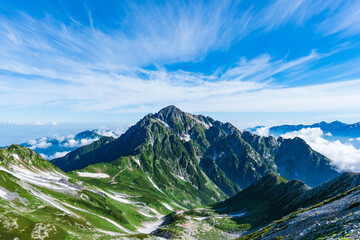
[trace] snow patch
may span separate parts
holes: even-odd
[[[172,202],[172,204],[180,208],[181,209],[187,209],[183,207],[174,202]]]
[[[139,166],[146,175],[147,176],[149,180],[156,189],[165,195],[166,195],[153,181],[150,177],[143,169],[140,163],[140,160],[134,157],[131,158],[139,165]]]
[[[13,153],[12,155],[14,159],[19,160],[20,160],[20,156],[19,158],[18,154]]]
[[[184,136],[179,136],[181,140],[183,140],[187,142],[189,142],[191,140],[190,135],[186,134],[182,135]]]
[[[134,202],[131,201],[125,198],[124,199],[124,195],[115,193],[113,193],[114,195],[111,194],[106,192],[99,189],[98,190],[107,196],[111,198],[116,201],[123,203],[129,204],[133,204]]]
[[[6,195],[7,197],[7,192],[3,191],[0,187],[0,197],[5,198],[3,199],[7,200],[7,198]]]
[[[142,223],[143,227],[141,227],[137,228],[137,231],[141,233],[148,234],[149,234],[154,231],[163,223],[163,219],[162,218],[154,222],[148,222]]]
[[[40,193],[33,190],[30,190],[33,195],[39,198],[45,202],[60,210],[68,214],[78,216],[66,208],[64,207],[60,204],[54,199],[50,197],[45,195],[45,194]]]
[[[186,182],[188,181],[183,177],[184,176],[177,175],[180,179]]]
[[[165,195],[166,195],[153,181],[150,177],[146,174],[149,180],[156,189]]]
[[[166,208],[172,211],[174,210],[171,206],[166,203],[162,203]]]
[[[156,217],[159,217],[157,218],[162,217],[165,216],[161,214],[153,208],[147,206],[147,208],[153,212],[154,214],[155,212]]]
[[[169,127],[169,125],[165,122],[158,118],[156,118],[157,120],[158,121],[165,125],[168,129]]]
[[[64,204],[66,206],[77,210],[80,211],[91,214],[100,218],[107,221],[123,231],[127,233],[134,233],[130,231],[125,228],[114,221],[112,220],[97,214],[93,213],[81,208],[77,207],[74,206],[67,203],[62,202],[62,204]]]
[[[148,213],[150,212],[146,212],[140,209],[137,209],[137,212],[146,217],[151,218],[155,217],[157,215],[155,214],[156,215],[152,214]]]
[[[133,159],[142,170],[142,167],[139,159],[133,157]]]
[[[77,191],[77,189],[71,185],[61,180],[66,180],[70,178],[58,172],[51,172],[41,171],[38,169],[28,169],[18,166],[9,166],[13,169],[11,171],[0,166],[0,170],[8,173],[17,178],[21,180],[38,186],[47,188],[52,189],[58,191]]]
[[[111,177],[107,174],[103,173],[98,173],[82,172],[77,172],[77,175],[81,177],[96,178],[109,178]]]
[[[195,121],[201,125],[206,129],[208,129],[213,125],[209,124],[211,125],[205,123],[205,122],[202,121],[198,119],[190,114],[187,114],[187,116]]]

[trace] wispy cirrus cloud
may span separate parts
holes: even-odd
[[[143,4],[128,3],[125,8],[126,19],[122,20],[119,29],[108,31],[84,25],[70,17],[73,21],[67,25],[57,21],[49,16],[41,20],[37,20],[23,13],[17,15],[10,19],[4,17],[0,19],[0,29],[2,37],[2,56],[14,58],[16,52],[24,54],[23,64],[30,60],[38,60],[42,73],[48,64],[49,56],[54,64],[58,61],[71,63],[70,59],[96,65],[101,63],[101,70],[115,70],[123,66],[140,66],[157,63],[161,64],[174,61],[190,61],[200,59],[209,51],[227,47],[234,40],[245,34],[250,17],[248,12],[239,11],[235,2],[226,0],[220,4],[213,2],[206,4],[200,1],[189,3],[180,1],[158,4],[147,2]],[[17,65],[23,69],[27,69],[25,65],[21,66],[18,61]],[[94,22],[89,12],[90,22]],[[7,66],[12,66],[11,61]]]
[[[340,0],[327,1],[327,0],[277,0],[260,11],[257,18],[256,27],[265,27],[267,31],[278,28],[282,25],[292,22],[296,24],[302,24],[306,21],[315,16],[325,11],[333,11],[344,1]]]
[[[183,105],[190,101],[203,101],[202,107],[215,100],[220,100],[217,104],[211,105],[217,112],[219,109],[240,110],[244,109],[238,103],[244,98],[255,98],[263,99],[265,89],[274,88],[272,93],[288,91],[271,83],[271,79],[275,74],[282,73],[295,68],[305,71],[309,62],[316,60],[319,56],[316,52],[312,52],[308,55],[291,61],[281,60],[272,60],[269,55],[263,55],[249,60],[242,58],[238,64],[223,73],[208,75],[179,71],[169,72],[165,70],[147,70],[133,67],[124,69],[120,72],[101,72],[86,68],[86,65],[76,63],[77,71],[83,70],[80,75],[70,71],[66,73],[58,72],[58,77],[63,81],[50,81],[42,79],[28,79],[23,76],[16,76],[17,83],[22,85],[21,89],[13,86],[5,93],[0,96],[3,104],[10,105],[4,99],[13,99],[12,106],[41,104],[51,106],[65,104],[75,110],[90,110],[129,111],[128,106],[139,105],[158,105],[162,106],[167,103],[176,103]],[[219,102],[223,104],[223,99],[234,100],[233,108],[219,106]],[[249,103],[246,108],[258,106],[256,104]],[[0,83],[7,78],[0,77]]]
[[[66,24],[47,15],[39,20],[24,13],[18,13],[8,17],[0,17],[0,106],[19,108],[35,106],[64,107],[77,111],[105,111],[116,112],[139,111],[153,111],[167,104],[176,104],[190,111],[299,111],[308,110],[315,111],[344,109],[357,110],[359,105],[355,105],[360,85],[358,79],[344,83],[320,84],[315,83],[310,86],[296,87],[277,80],[277,75],[281,74],[283,78],[305,80],[310,75],[320,71],[311,69],[310,65],[328,56],[316,50],[305,52],[300,56],[292,58],[273,56],[266,52],[250,58],[240,55],[238,62],[210,74],[204,74],[200,71],[166,70],[163,64],[201,61],[209,52],[224,51],[233,44],[255,31],[269,31],[280,27],[290,22],[301,24],[321,13],[333,11],[342,1],[321,1],[299,0],[293,1],[277,0],[259,9],[251,5],[244,9],[234,1],[187,2],[183,1],[167,2],[159,4],[148,2],[142,4],[126,3],[124,10],[125,17],[119,20],[119,29],[109,29],[98,27],[97,20],[87,8],[90,25],[83,24],[70,16],[70,23]],[[345,9],[336,14],[339,26],[349,26],[342,14],[347,13]],[[156,64],[157,69],[148,67]]]
[[[326,34],[332,34],[339,33],[345,35],[355,35],[360,33],[360,1],[356,0],[354,1],[343,1],[343,4],[339,5],[340,10],[324,21],[319,25],[318,29]]]

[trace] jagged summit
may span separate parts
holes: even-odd
[[[160,110],[159,110],[158,114],[160,115],[166,113],[182,113],[183,111],[174,105],[170,105],[168,106],[167,106],[163,108]]]
[[[70,171],[83,168],[91,164],[113,161],[121,157],[132,156],[138,156],[140,162],[144,162],[146,171],[169,181],[169,175],[179,176],[198,188],[210,189],[203,184],[209,181],[215,184],[225,194],[231,196],[237,193],[242,188],[246,188],[270,172],[277,173],[290,180],[297,179],[304,181],[311,186],[316,186],[339,175],[331,165],[329,159],[313,150],[301,138],[287,139],[268,137],[262,137],[246,132],[242,132],[229,123],[225,123],[200,115],[193,115],[182,111],[176,107],[171,105],[162,109],[157,113],[147,115],[117,139],[102,138],[94,143],[76,150],[62,158],[54,159],[53,162],[65,171]]]

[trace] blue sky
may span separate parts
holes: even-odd
[[[77,122],[134,122],[145,113],[158,111],[162,107],[173,104],[188,112],[205,113],[226,121],[238,121],[240,126],[292,122],[312,122],[337,119],[349,122],[360,121],[360,111],[360,1],[316,0],[232,1],[111,1],[20,1],[2,0],[0,4],[0,113],[0,122],[17,123],[40,121]]]

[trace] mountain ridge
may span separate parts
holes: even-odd
[[[270,137],[260,137],[246,131],[242,132],[229,123],[223,123],[201,115],[193,115],[182,111],[173,105],[161,109],[158,113],[147,115],[118,138],[104,143],[104,138],[87,146],[78,149],[68,154],[62,158],[54,159],[53,162],[65,171],[69,171],[83,168],[91,164],[113,161],[120,157],[140,155],[140,162],[144,161],[144,169],[153,175],[157,161],[164,161],[167,166],[178,175],[195,181],[191,175],[195,172],[191,169],[197,169],[196,180],[197,184],[203,181],[203,173],[218,187],[227,195],[232,196],[242,188],[245,188],[269,172],[279,172],[287,178],[305,180],[312,186],[318,185],[337,176],[338,172],[333,168],[329,159],[313,150],[303,141],[299,139],[287,140]],[[305,163],[306,169],[299,165],[298,161]],[[144,156],[144,152],[148,152],[148,156]],[[307,154],[301,153],[305,149]],[[314,174],[309,175],[308,171]]]

